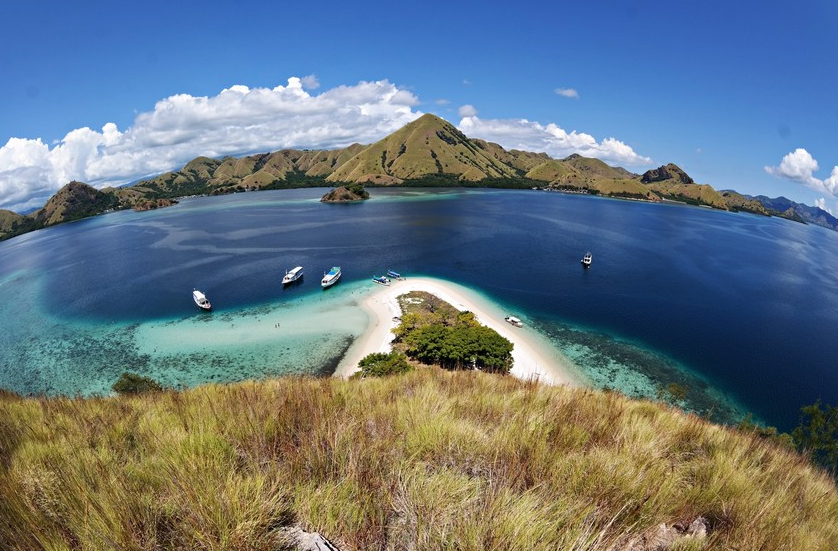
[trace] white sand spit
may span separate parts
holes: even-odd
[[[434,295],[458,309],[474,313],[480,323],[494,330],[514,344],[512,355],[514,363],[511,375],[526,380],[536,379],[547,384],[567,384],[577,386],[581,385],[581,378],[571,362],[552,347],[533,329],[528,327],[518,328],[505,322],[502,315],[490,315],[485,307],[478,305],[476,299],[469,298],[467,289],[443,280],[421,277],[392,282],[389,287],[382,286],[373,290],[362,301],[361,305],[371,317],[367,331],[354,343],[340,363],[334,376],[347,377],[358,371],[358,364],[366,355],[376,352],[389,352],[394,335],[392,331],[399,323],[393,318],[402,314],[396,297],[412,291],[423,291]]]

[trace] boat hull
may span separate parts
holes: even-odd
[[[339,275],[338,277],[335,277],[328,280],[325,279],[321,280],[321,287],[325,289],[330,287],[337,283],[339,279]]]
[[[298,267],[291,271],[292,272],[287,272],[282,281],[283,285],[288,285],[297,281],[303,277],[303,272],[301,267]]]
[[[195,290],[193,293],[193,300],[197,306],[201,309],[205,311],[210,311],[212,308],[211,304],[204,294],[199,291]]]
[[[342,275],[339,267],[334,267],[329,273],[325,274],[321,282],[321,287],[325,289],[330,287],[337,283]]]

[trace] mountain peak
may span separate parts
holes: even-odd
[[[330,182],[349,182],[400,183],[405,180],[429,177],[441,177],[464,181],[477,181],[487,178],[500,178],[517,176],[516,170],[495,158],[476,142],[470,139],[449,122],[433,114],[425,114],[386,137],[364,149],[340,167],[326,179]]]
[[[673,162],[655,169],[650,170],[643,174],[640,181],[646,184],[656,182],[660,182],[668,180],[675,180],[679,183],[686,184],[694,184],[694,180],[684,171]]]

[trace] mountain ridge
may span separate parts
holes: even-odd
[[[212,158],[200,155],[178,169],[122,187],[98,190],[81,182],[72,182],[61,189],[40,209],[27,215],[0,210],[0,240],[48,226],[116,209],[133,208],[140,210],[173,204],[175,198],[194,195],[211,195],[256,190],[338,186],[352,184],[379,186],[406,185],[530,188],[583,193],[656,202],[673,201],[727,210],[778,216],[838,230],[838,220],[821,209],[790,202],[782,209],[776,207],[778,199],[748,196],[729,190],[719,192],[709,185],[697,183],[677,165],[670,163],[639,175],[596,159],[574,154],[557,160],[546,154],[504,148],[496,143],[468,137],[447,121],[433,114],[425,114],[371,145],[354,144],[335,150],[305,150],[287,149],[238,157]]]

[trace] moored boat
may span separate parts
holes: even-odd
[[[376,283],[381,285],[388,286],[390,285],[391,281],[387,277],[381,276],[373,276],[372,280]]]
[[[395,279],[400,280],[404,279],[399,273],[392,270],[388,270],[386,276]]]
[[[208,311],[212,308],[211,304],[203,292],[195,289],[192,294],[194,301],[198,307],[204,310]]]
[[[506,322],[507,322],[516,327],[523,327],[523,323],[522,322],[519,318],[512,316],[508,316],[504,318]]]
[[[335,284],[340,279],[341,275],[341,267],[332,267],[328,273],[324,273],[324,276],[321,281],[321,285],[324,289],[329,287]]]
[[[303,277],[303,267],[297,266],[291,270],[286,272],[284,277],[282,281],[283,285],[287,285]]]
[[[587,268],[591,265],[592,261],[592,254],[589,252],[587,252],[581,261],[582,265]]]

